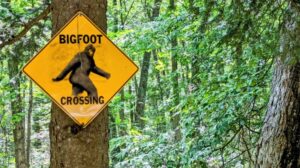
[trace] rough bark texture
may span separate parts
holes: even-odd
[[[20,90],[20,85],[19,68],[18,70],[19,64],[19,60],[17,56],[13,55],[9,61],[9,67],[8,65],[9,71],[9,76],[11,80],[12,78],[10,85],[12,90],[16,92],[15,96],[11,102],[10,103],[12,114],[13,116],[17,118],[16,122],[14,123],[13,136],[15,147],[15,162],[16,168],[27,168],[27,164],[25,152],[26,151],[25,146],[25,118],[19,113],[22,113],[22,100]]]
[[[109,164],[108,153],[108,145],[109,141],[108,136],[108,110],[106,109],[101,112],[93,121],[90,125],[83,129],[78,126],[58,107],[52,102],[50,129],[51,153],[51,159],[50,168],[107,168]],[[89,18],[103,30],[106,31],[107,27],[106,18],[106,12],[107,4],[106,0],[87,0],[83,1],[77,0],[70,0],[66,1],[56,0],[52,0],[52,20],[53,26],[52,30],[54,34],[79,10],[83,11]]]
[[[300,40],[300,26],[299,22],[300,12],[299,5],[294,2],[291,2],[288,8],[288,13],[285,17],[285,22],[281,32],[281,44],[280,49],[283,55],[282,58],[277,59],[273,76],[272,87],[272,93],[269,102],[268,110],[265,118],[261,136],[258,145],[256,163],[256,167],[263,168],[296,168],[300,167],[300,64],[299,60],[294,62],[284,63],[288,60],[299,58],[299,48],[298,48]]]
[[[279,59],[276,64],[276,68],[274,74],[272,94],[270,99],[268,111],[265,118],[264,125],[262,131],[262,136],[259,142],[258,150],[257,163],[257,167],[268,168],[274,168],[278,167],[282,168],[293,167],[300,167],[300,154],[299,156],[300,148],[300,101],[300,85],[299,87],[300,79],[300,65],[299,63],[291,67],[284,65]]]

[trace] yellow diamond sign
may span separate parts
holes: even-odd
[[[85,15],[81,12],[78,12],[50,41],[45,47],[24,66],[23,71],[30,78],[48,94],[55,103],[79,125],[86,126],[104,109],[112,98],[138,70],[138,68],[106,35],[102,30],[98,27]]]

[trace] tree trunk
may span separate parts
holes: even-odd
[[[4,138],[4,152],[6,157],[5,158],[3,162],[4,162],[4,166],[2,167],[9,167],[10,163],[10,159],[11,155],[9,149],[9,140],[10,142],[9,138],[10,134],[9,136],[6,126],[2,126],[1,129],[2,127]]]
[[[165,115],[165,113],[158,110],[159,103],[164,102],[164,98],[165,94],[163,87],[164,87],[162,82],[161,81],[161,76],[160,71],[155,68],[152,70],[154,71],[157,83],[156,87],[157,87],[159,91],[154,98],[155,98],[157,107],[155,107],[156,111],[156,114],[160,119],[159,123],[157,125],[157,129],[156,127],[157,133],[161,133],[166,131],[167,129],[167,123]],[[155,67],[158,63],[158,55],[157,50],[152,50],[152,53]]]
[[[11,88],[12,91],[15,92],[15,95],[11,101],[10,105],[11,107],[12,114],[15,119],[14,124],[13,135],[15,146],[15,158],[16,168],[25,168],[27,167],[26,163],[27,163],[26,159],[25,150],[25,119],[23,115],[19,114],[22,113],[22,102],[20,86],[20,79],[18,67],[19,67],[19,60],[16,55],[13,55],[9,61],[8,66],[9,72],[9,76],[11,80],[10,84]]]
[[[140,82],[137,90],[136,109],[136,116],[135,118],[137,122],[139,127],[144,128],[145,124],[143,119],[142,118],[144,117],[144,113],[146,98],[146,93],[147,88],[148,76],[150,64],[151,52],[144,52],[143,60],[142,65],[140,77]],[[152,21],[157,17],[159,16],[160,6],[162,0],[155,0],[153,6],[151,15],[149,17],[150,21]],[[146,11],[146,13],[149,13],[149,11]],[[147,7],[144,8],[147,9]]]
[[[124,92],[125,87],[123,87],[120,92],[121,102],[121,108],[119,112],[120,120],[121,120],[121,124],[119,126],[119,132],[121,136],[122,136],[126,135],[126,131],[125,116],[125,90]],[[122,12],[119,12],[115,10],[113,14],[114,22],[114,27],[113,32],[117,33],[119,30],[119,23],[118,14],[120,14],[121,26],[121,30],[123,30],[125,25],[124,24],[123,20],[122,22],[123,15],[122,17]],[[113,8],[115,9],[119,8],[117,6],[117,0],[113,0]],[[124,4],[120,0],[120,7],[123,8],[124,8],[122,4]],[[117,124],[116,125],[117,127]]]
[[[275,68],[273,76],[272,87],[272,93],[269,102],[268,110],[264,121],[264,125],[262,129],[261,137],[258,144],[257,153],[256,167],[263,168],[293,168],[300,167],[300,64],[299,59],[297,60],[297,55],[299,57],[300,29],[300,25],[299,21],[300,13],[299,3],[295,1],[289,3],[287,14],[285,18],[285,22],[281,32],[280,50],[283,55],[282,58],[278,58],[275,64]],[[296,60],[294,61],[287,64],[287,60]]]
[[[136,113],[137,117],[135,117],[136,120],[140,128],[144,128],[145,124],[143,119],[141,118],[144,117],[144,111],[146,99],[146,94],[148,79],[148,72],[150,65],[150,61],[151,53],[149,52],[145,52],[144,55],[143,59],[139,85],[137,92],[136,109]]]
[[[178,55],[176,50],[178,45],[176,33],[175,32],[173,36],[171,36],[171,55],[172,75],[172,82],[173,87],[172,91],[173,91],[172,95],[174,100],[173,101],[173,107],[174,107],[178,106],[179,102],[179,93],[180,93],[179,89],[178,78],[179,78],[178,71],[178,66],[177,59]],[[171,120],[172,128],[175,132],[174,140],[178,142],[181,138],[180,121],[180,115],[177,108],[174,108],[171,112]],[[176,9],[175,0],[170,0],[169,8],[171,12],[175,12]]]
[[[174,107],[178,106],[179,102],[179,93],[180,93],[178,81],[178,71],[177,55],[176,51],[173,50],[176,49],[177,45],[177,37],[173,37],[171,42],[172,46],[172,56],[171,60],[172,64],[172,71],[173,75],[174,75],[172,80],[173,82],[173,103]],[[179,109],[175,108],[171,111],[171,118],[172,128],[175,132],[175,138],[174,136],[175,141],[179,141],[181,138],[180,122],[180,118]]]
[[[120,136],[122,136],[126,135],[127,128],[127,124],[125,122],[125,95],[124,86],[120,92],[121,100],[120,104],[121,102],[121,108],[119,112],[121,123],[119,128]]]
[[[26,163],[29,168],[30,166],[30,155],[31,149],[30,151],[31,145],[31,123],[33,103],[33,94],[32,81],[30,81],[29,92],[28,108],[27,121],[27,135],[26,152],[26,159],[27,163]]]
[[[130,116],[131,128],[132,126],[133,125],[135,121],[134,116],[134,105],[131,100],[130,98],[129,101],[129,106],[130,112]],[[132,86],[131,87],[132,83],[129,83],[129,90],[128,88],[129,95],[133,95]]]
[[[160,71],[155,68],[153,70],[155,73],[156,78],[157,82],[157,86],[159,90],[159,99],[160,101],[164,101],[164,92],[163,87],[161,82],[161,78]],[[158,55],[156,50],[152,50],[152,53],[154,61],[154,65],[157,65],[158,63]]]
[[[78,168],[107,168],[109,164],[108,153],[108,145],[109,141],[108,136],[108,110],[104,109],[87,127],[83,129],[75,124],[72,119],[65,114],[55,103],[52,103],[51,116],[51,122],[49,127],[50,133],[51,160],[50,165],[51,168],[72,168],[70,167]],[[52,21],[53,25],[52,30],[53,34],[57,32],[78,10],[82,11],[96,24],[105,32],[107,28],[106,15],[107,4],[106,0],[87,0],[83,1],[77,0],[62,1],[58,0],[52,0]]]

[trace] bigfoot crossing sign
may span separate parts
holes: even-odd
[[[81,12],[78,12],[51,40],[45,47],[24,66],[23,71],[30,78],[47,93],[56,104],[78,124],[84,127],[88,125],[107,105],[112,98],[138,70],[138,68],[106,35],[103,31],[99,28],[85,15]]]

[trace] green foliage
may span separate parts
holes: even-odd
[[[13,130],[16,129],[16,125],[25,121],[27,121],[28,103],[28,96],[29,80],[21,73],[21,69],[27,60],[50,38],[50,21],[44,20],[30,29],[28,33],[13,45],[6,46],[1,48],[0,55],[0,118],[0,167],[12,167],[15,161],[14,154],[14,147]],[[24,27],[27,22],[32,19],[44,9],[45,1],[34,0],[30,1],[22,1],[18,0],[8,1],[2,0],[4,1],[0,1],[0,44],[15,37]],[[39,140],[43,147],[46,141],[42,137],[42,131],[48,128],[47,124],[49,121],[49,101],[39,90],[39,93],[34,93],[34,119],[41,115],[38,120],[33,122],[33,127],[36,128],[36,122],[44,122],[40,126],[39,130],[34,129],[33,139],[34,138],[33,144],[36,144]],[[32,160],[39,160],[45,153],[40,151],[36,156],[36,152],[32,152]],[[35,167],[40,167],[44,162],[36,161],[40,164],[31,164]]]
[[[111,167],[237,167],[241,166],[252,167],[255,156],[255,146],[258,139],[264,113],[268,102],[271,72],[274,56],[278,55],[279,25],[283,22],[280,18],[283,12],[281,8],[273,3],[255,3],[245,2],[235,3],[231,1],[217,1],[210,3],[206,1],[197,1],[194,5],[194,12],[189,6],[188,2],[178,0],[176,12],[169,12],[167,2],[162,3],[159,17],[153,21],[145,21],[144,17],[137,15],[127,22],[125,30],[120,30],[112,36],[115,42],[132,58],[141,64],[143,52],[156,50],[157,54],[157,60],[152,57],[149,74],[145,115],[146,127],[142,130],[138,128],[138,134],[132,134],[129,127],[126,136],[113,137],[110,144],[112,159]],[[177,61],[179,65],[177,71],[179,75],[180,103],[176,105],[172,103],[175,99],[172,95],[172,78],[175,74],[171,70],[171,52],[178,54]],[[175,110],[181,116],[180,127],[183,136],[180,141],[174,142],[173,138],[174,132],[171,128],[171,123],[174,116],[170,116],[170,112]],[[170,43],[175,36],[179,42],[176,48],[171,48]],[[118,17],[118,15],[110,15],[112,28],[115,23],[112,18]],[[119,106],[111,106],[112,111],[119,112]],[[130,12],[140,11],[137,7]],[[193,69],[197,69],[197,74],[193,74]],[[116,104],[120,103],[121,99],[117,98]],[[283,8],[285,4],[277,4]],[[112,14],[113,8],[109,8]],[[200,15],[194,15],[199,11]],[[132,101],[124,99],[128,102]]]
[[[191,1],[183,0],[175,1],[176,9],[171,11],[169,1],[162,1],[160,5],[153,3],[158,1],[151,0],[145,1],[122,1],[108,1],[108,34],[119,47],[141,67],[145,52],[151,52],[150,64],[144,116],[136,116],[137,91],[139,86],[140,72],[123,88],[124,96],[118,94],[109,106],[110,118],[110,167],[155,167],[168,168],[179,167],[190,168],[223,167],[254,167],[255,149],[267,104],[269,96],[272,67],[275,57],[281,55],[279,32],[283,22],[283,17],[287,3],[279,1],[210,1],[205,0]],[[12,130],[16,124],[26,118],[28,106],[28,80],[18,72],[27,60],[50,39],[51,33],[51,23],[49,17],[31,28],[23,38],[12,45],[1,48],[0,55],[0,165],[10,166],[14,164],[13,148],[14,149]],[[49,147],[48,126],[50,115],[50,100],[38,89],[34,87],[34,93],[32,125],[32,153],[33,167],[47,167],[49,163]],[[48,1],[33,0],[31,1],[13,0],[11,1],[0,1],[0,43],[12,38],[22,30],[25,23],[37,16],[44,8]],[[12,116],[10,103],[16,101],[17,95],[21,95],[22,110]],[[176,131],[173,127],[175,115],[181,116],[177,128],[181,133],[181,139],[175,139]],[[159,17],[152,18],[153,9],[160,6]],[[140,118],[146,123],[144,128],[139,128],[137,122]],[[176,75],[178,78],[178,86],[176,93],[174,87]],[[16,67],[12,68],[11,63],[13,59],[19,63]],[[20,82],[18,89],[14,88],[16,80]],[[178,64],[176,69],[172,66],[174,61]],[[174,39],[178,42],[174,46]],[[180,102],[175,104],[176,100]],[[175,93],[179,94],[178,98]]]

